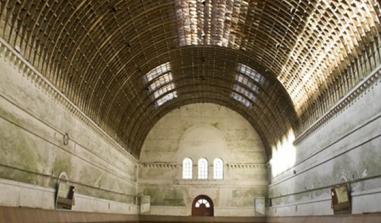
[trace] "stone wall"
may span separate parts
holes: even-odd
[[[264,147],[257,133],[246,120],[237,113],[227,108],[212,104],[193,104],[184,106],[169,113],[160,120],[149,133],[143,146],[139,171],[139,192],[143,195],[149,195],[151,200],[151,210],[144,214],[156,215],[191,215],[191,203],[195,197],[201,194],[207,195],[213,200],[215,208],[215,216],[257,216],[254,205],[256,198],[265,197],[267,189],[267,172],[265,164],[266,158]],[[209,163],[209,180],[197,180],[197,160],[205,157]],[[193,159],[193,180],[182,180],[182,160],[187,157]],[[224,162],[224,180],[213,180],[213,162],[214,158],[221,158]]]
[[[69,180],[76,188],[75,203],[74,210],[101,212],[112,212],[137,213],[136,198],[136,177],[137,161],[119,145],[98,128],[90,123],[82,113],[80,117],[75,114],[76,110],[63,106],[63,102],[68,103],[59,93],[45,86],[49,86],[34,69],[10,47],[2,43],[0,47],[0,157],[0,206],[13,206],[34,207],[48,209],[54,209],[54,194],[58,176],[64,171],[67,175]],[[68,144],[64,143],[63,136],[67,133],[69,137]]]
[[[269,189],[270,198],[272,198],[272,205],[269,209],[269,215],[277,216],[312,215],[332,215],[330,189],[333,185],[346,182],[351,183],[351,192],[353,200],[352,213],[356,214],[381,211],[381,101],[380,71],[375,71],[368,79],[364,80],[365,85],[360,84],[358,88],[353,90],[347,97],[341,100],[347,104],[338,109],[336,113],[322,125],[308,135],[296,141],[296,161],[292,167],[272,179]]]

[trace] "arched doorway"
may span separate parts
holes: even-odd
[[[192,207],[192,216],[214,216],[214,206],[212,201],[208,196],[204,195],[199,195],[193,200]]]

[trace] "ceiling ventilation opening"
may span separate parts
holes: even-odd
[[[173,78],[170,65],[170,61],[166,63],[162,64],[149,71],[145,76],[145,81],[149,84],[148,89],[150,93],[153,93],[152,96],[155,101],[155,106],[160,106],[169,101],[175,98],[177,98],[177,92],[175,89],[175,85],[173,81]]]
[[[239,93],[238,93],[234,91],[231,93],[231,97],[235,100],[241,103],[245,106],[247,107],[251,107],[252,106],[252,102],[249,100],[244,96]]]
[[[247,39],[240,29],[246,22],[246,18],[248,13],[249,1],[245,0],[211,1],[213,0],[176,0],[175,3],[179,37],[179,42],[180,46],[195,45],[215,45],[225,47],[230,47],[234,49],[243,49],[242,45],[246,45]]]
[[[263,86],[265,83],[265,78],[255,70],[251,68],[246,65],[239,63],[237,67],[237,73],[235,77],[236,82],[233,86],[233,91],[231,95],[232,98],[241,103],[247,107],[251,107],[256,100],[257,96],[261,91],[259,86]]]

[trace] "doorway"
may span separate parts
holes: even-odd
[[[192,216],[214,216],[214,206],[212,201],[208,196],[204,195],[199,195],[193,200],[192,207]]]

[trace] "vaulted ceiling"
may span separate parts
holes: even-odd
[[[129,0],[0,0],[1,36],[28,60],[77,106],[135,156],[139,157],[141,146],[149,130],[166,113],[182,105],[197,102],[212,102],[232,108],[248,119],[260,134],[268,148],[275,144],[291,129],[298,129],[315,120],[380,63],[380,4],[375,0]]]

